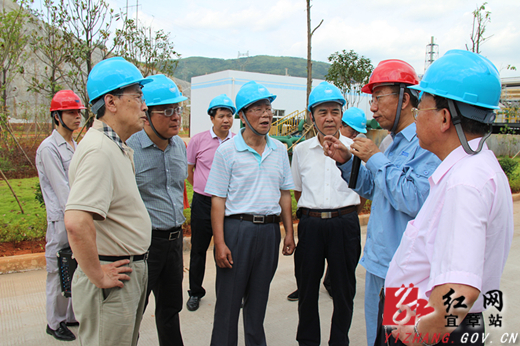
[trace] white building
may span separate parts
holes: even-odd
[[[275,118],[279,118],[289,114],[295,111],[301,111],[305,110],[306,102],[306,78],[239,71],[227,70],[206,75],[191,78],[191,101],[190,124],[190,137],[196,134],[210,129],[212,125],[209,115],[207,113],[210,101],[215,97],[221,94],[227,94],[234,102],[237,93],[244,84],[253,80],[258,83],[263,85],[273,94],[277,95],[276,99],[272,104]],[[368,104],[368,95],[363,95],[358,107],[364,110],[370,119],[371,115]],[[236,119],[233,124],[232,132],[237,133],[240,128],[240,120]],[[324,80],[315,79],[313,82],[313,88]]]

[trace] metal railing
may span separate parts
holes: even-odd
[[[298,127],[300,122],[305,116],[305,111],[295,111],[273,122],[270,129],[269,134],[271,136],[285,136],[293,133],[298,131]]]

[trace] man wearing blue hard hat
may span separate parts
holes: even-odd
[[[89,130],[78,146],[69,167],[70,191],[65,213],[65,223],[71,248],[78,263],[72,282],[72,298],[76,317],[79,322],[79,337],[81,345],[136,345],[146,297],[147,275],[146,258],[151,239],[151,224],[149,215],[138,189],[134,174],[133,151],[125,143],[130,136],[144,127],[146,107],[141,89],[151,79],[145,79],[136,67],[122,58],[116,57],[99,62],[90,72],[87,83],[87,89],[94,113],[100,121],[97,127]]]
[[[206,291],[202,286],[206,264],[206,256],[213,234],[211,223],[211,196],[204,191],[215,153],[218,147],[226,141],[232,138],[235,134],[230,131],[233,124],[233,117],[236,111],[233,101],[224,93],[212,99],[207,112],[213,125],[209,130],[197,134],[190,139],[187,150],[188,162],[188,180],[193,187],[193,198],[191,208],[191,244],[189,278],[190,289],[189,293],[190,297],[186,304],[189,311],[198,310],[201,298],[205,296]]]
[[[361,252],[360,229],[358,215],[359,197],[341,177],[341,172],[331,158],[324,156],[322,144],[326,136],[332,136],[348,147],[354,142],[340,134],[340,130],[343,112],[342,108],[346,102],[340,90],[335,86],[327,82],[322,82],[310,92],[308,109],[318,135],[311,139],[297,145],[294,150],[291,168],[295,187],[294,192],[298,205],[297,215],[300,219],[298,227],[298,242],[295,252],[295,275],[297,280],[299,296],[298,305],[299,320],[296,338],[300,345],[321,345],[321,330],[318,304],[320,281],[324,273],[325,260],[327,261],[334,308],[332,318],[329,341],[329,345],[349,345],[348,333],[351,325],[356,287],[356,279],[355,272]]]
[[[342,127],[340,130],[343,136],[353,139],[360,133],[365,134],[367,133],[366,126],[366,116],[363,110],[359,108],[355,107],[351,107],[344,112],[342,118]]]
[[[282,143],[269,137],[268,133],[271,126],[273,115],[271,104],[277,96],[270,93],[265,86],[252,81],[243,85],[236,96],[237,111],[245,126],[236,136],[219,146],[216,152],[205,190],[212,198],[211,217],[215,248],[215,258],[217,266],[216,289],[216,301],[211,346],[237,345],[240,308],[243,303],[245,345],[266,345],[265,331],[263,325],[271,281],[277,268],[281,235],[279,221],[283,222],[286,232],[282,251],[284,255],[292,255],[295,246],[293,234],[290,189],[294,189],[286,148]]]
[[[343,179],[350,183],[354,156],[367,164],[359,166],[357,184],[349,186],[362,197],[372,201],[371,208],[371,216],[368,223],[366,241],[360,263],[366,270],[365,283],[365,320],[368,346],[373,345],[376,336],[379,295],[383,286],[389,263],[400,242],[407,223],[416,216],[429,193],[428,179],[440,162],[437,157],[419,146],[412,110],[418,104],[417,93],[410,87],[418,83],[418,77],[412,66],[401,60],[391,59],[380,62],[371,75],[368,84],[363,87],[362,91],[372,95],[370,103],[374,118],[383,129],[390,131],[394,140],[390,146],[383,154],[373,141],[367,138],[355,138],[352,152],[333,137],[327,136],[339,156],[326,150],[325,154],[331,156],[339,163]],[[325,148],[332,148],[326,139]]]
[[[183,251],[183,242],[182,225],[185,220],[183,208],[184,181],[187,177],[186,147],[183,141],[178,135],[181,126],[182,102],[188,99],[183,96],[175,83],[164,75],[160,74],[148,77],[153,80],[143,87],[144,98],[148,107],[146,123],[143,130],[134,134],[128,141],[128,145],[134,150],[135,174],[137,183],[141,196],[150,216],[152,224],[152,239],[148,256],[148,282],[145,306],[147,306],[149,296],[152,290],[155,298],[155,316],[159,342],[161,346],[168,345],[183,346],[180,326],[179,313],[182,309]]]
[[[397,307],[402,314],[389,313],[395,306],[381,302],[380,309],[385,315],[381,325],[376,345],[431,345],[435,344],[464,345],[470,340],[472,345],[484,345],[484,327],[486,321],[482,313],[486,308],[486,299],[500,290],[500,280],[510,248],[514,232],[512,196],[508,181],[494,154],[484,143],[491,131],[490,125],[494,120],[501,92],[501,85],[497,69],[489,60],[478,54],[461,50],[450,50],[430,66],[419,85],[412,87],[423,93],[415,113],[420,146],[435,154],[442,162],[429,179],[430,193],[416,218],[408,223],[400,245],[391,261],[386,278],[384,300],[396,300],[391,289],[413,286],[418,289],[415,299],[427,301],[428,311],[417,310],[409,324],[399,323],[411,308],[407,306]],[[404,341],[408,333],[413,342]]]

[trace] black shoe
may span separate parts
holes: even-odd
[[[79,326],[79,322],[75,321],[77,322],[66,322],[66,326],[69,327],[75,327]]]
[[[56,330],[51,329],[47,324],[47,326],[46,330],[47,334],[51,335],[58,340],[63,341],[72,341],[76,339],[75,335],[68,329],[65,322],[61,322],[59,328]]]
[[[201,299],[201,297],[194,296],[190,296],[190,297],[186,304],[188,310],[191,311],[195,311],[199,308],[199,304]]]
[[[287,296],[287,299],[290,301],[298,301],[299,297],[299,291],[297,290],[293,292]]]

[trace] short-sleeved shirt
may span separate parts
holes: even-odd
[[[184,181],[187,177],[186,147],[179,135],[171,138],[168,145],[164,151],[153,143],[144,130],[134,134],[127,140],[127,144],[134,150],[134,159],[137,184],[142,198],[149,213],[153,229],[167,230],[173,227],[179,227],[186,221],[183,212],[183,203]]]
[[[483,151],[475,155],[468,155],[461,146],[448,155],[429,179],[430,193],[416,219],[409,222],[400,244],[390,264],[385,283],[385,287],[398,287],[411,284],[419,288],[419,298],[427,299],[435,286],[450,283],[469,285],[482,292],[469,312],[484,312],[483,295],[489,291],[499,289],[500,280],[510,248],[514,231],[512,198],[508,180],[493,153],[484,145]],[[472,147],[476,149],[480,137],[469,142]]]
[[[280,141],[273,139],[266,135],[266,146],[261,156],[253,149],[246,144],[242,136],[243,129],[239,134],[224,143],[217,149],[213,163],[206,186],[205,193],[226,199],[225,216],[243,213],[268,215],[281,213],[279,202],[281,195],[280,190],[289,190],[294,188],[286,147]]]
[[[341,178],[341,172],[336,165],[334,160],[324,155],[323,148],[316,136],[297,145],[293,152],[291,168],[296,192],[301,190],[301,196],[298,202],[298,208],[302,207],[312,209],[336,209],[359,204],[360,200],[359,195],[349,188],[347,182]],[[354,142],[351,139],[344,136],[340,135],[339,140],[348,147]]]
[[[208,196],[204,191],[216,150],[222,143],[232,138],[235,134],[229,131],[226,139],[222,140],[214,133],[213,128],[209,130],[197,134],[189,140],[187,151],[187,156],[188,164],[195,166],[193,178],[193,189],[196,193]]]
[[[115,141],[104,134],[104,129],[91,128],[79,144],[70,165],[69,176],[71,189],[65,210],[79,210],[93,213],[98,253],[100,255],[115,256],[138,255],[145,253],[149,248],[151,241],[151,224],[149,215],[139,193],[135,178],[132,159],[133,150],[127,146],[123,147]]]
[[[74,141],[74,148],[65,140],[57,130],[54,130],[51,135],[44,140],[37,149],[36,158],[35,162],[38,172],[43,198],[44,198],[48,222],[61,221],[64,219],[64,213],[70,188],[68,174],[69,166],[73,156],[76,145]]]
[[[388,265],[398,247],[407,224],[411,220],[416,216],[429,193],[428,177],[434,172],[440,162],[439,158],[430,152],[421,148],[416,133],[416,125],[414,122],[395,135],[392,143],[384,153],[378,153],[374,155],[366,162],[366,166],[361,165],[356,186],[353,190],[366,199],[372,200],[371,209],[371,215],[367,227],[367,238],[360,264],[370,273],[384,279],[388,269]],[[343,178],[349,182],[353,160],[350,160],[340,166]]]

